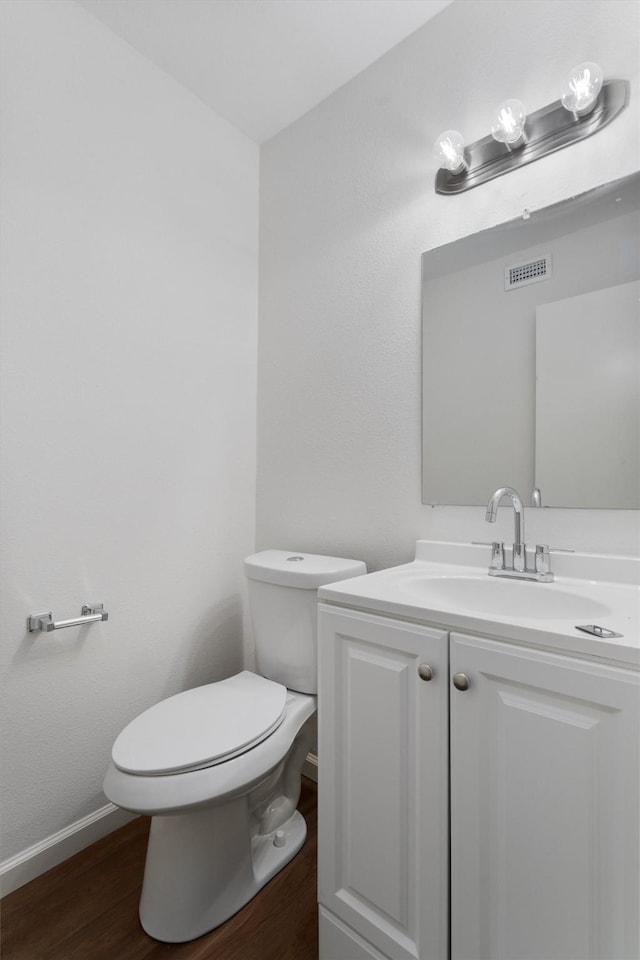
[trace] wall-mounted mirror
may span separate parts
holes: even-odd
[[[640,505],[639,435],[640,431],[639,240],[640,173],[423,254],[422,269],[423,317],[423,503],[481,506],[499,485],[514,486],[527,501],[539,487],[542,506],[639,509]]]

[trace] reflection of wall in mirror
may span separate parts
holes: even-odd
[[[534,465],[536,328],[537,306],[638,280],[638,180],[628,183],[624,209],[615,206],[615,193],[599,208],[582,207],[580,198],[540,211],[526,223],[512,222],[424,254],[423,263],[423,502],[434,504],[483,505],[496,487],[511,484],[529,501],[534,486],[539,486]],[[553,264],[552,275],[538,282],[508,290],[504,288],[504,268],[536,258],[549,253]],[[542,491],[543,506],[571,507],[580,505],[565,488],[566,499],[556,500],[550,483]],[[578,444],[563,447],[563,456],[579,456]],[[591,507],[624,506],[607,498],[606,503],[589,503]]]
[[[535,481],[542,493],[543,503],[571,503],[577,507],[613,507],[635,509],[640,508],[640,325],[639,308],[640,283],[633,282],[538,306],[536,313],[536,392]]]

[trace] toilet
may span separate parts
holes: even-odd
[[[360,561],[268,549],[247,558],[244,563],[256,646],[257,673],[249,671],[172,696],[150,708],[131,722],[116,739],[103,788],[108,799],[125,810],[152,816],[139,912],[143,929],[157,940],[174,943],[192,940],[215,928],[243,907],[299,851],[306,837],[306,823],[296,808],[300,792],[302,768],[311,744],[307,721],[316,710],[317,678],[316,623],[316,592],[320,585],[366,574],[366,565]]]

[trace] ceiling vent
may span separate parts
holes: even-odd
[[[510,290],[549,279],[552,275],[552,267],[551,254],[548,253],[522,263],[505,266],[504,281],[504,290]]]

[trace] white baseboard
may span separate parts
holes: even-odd
[[[315,754],[309,753],[303,766],[302,774],[317,783],[318,781],[318,758]]]
[[[0,897],[3,897],[56,866],[103,837],[135,818],[136,814],[129,813],[109,803],[93,813],[88,815],[12,857],[0,863]]]

